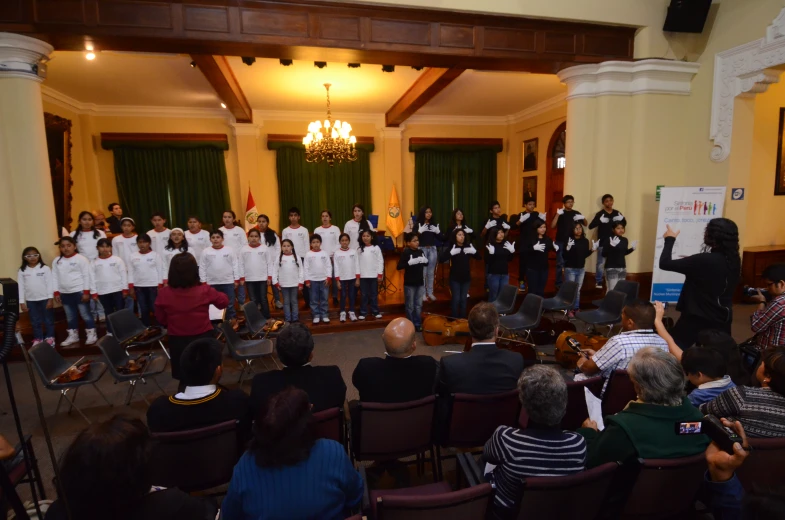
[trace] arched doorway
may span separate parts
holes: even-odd
[[[547,152],[545,198],[549,221],[561,206],[564,193],[564,175],[566,167],[566,158],[565,154],[566,144],[566,120],[557,127],[550,139]],[[555,237],[556,229],[549,229],[548,234],[553,240]]]

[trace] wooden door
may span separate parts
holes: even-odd
[[[550,222],[557,210],[562,207],[562,199],[564,195],[564,177],[566,162],[565,154],[566,136],[566,121],[557,127],[550,140],[546,160],[546,186],[545,197],[549,228],[548,233],[551,238],[555,240],[556,229],[550,229]]]

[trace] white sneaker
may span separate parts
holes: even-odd
[[[366,319],[365,315],[360,315],[359,318],[359,320],[364,320]]]
[[[68,335],[65,341],[64,340],[60,345],[66,347],[74,344],[79,343],[78,331],[73,329],[68,329]]]
[[[319,324],[321,320],[320,321],[320,317],[314,317],[313,320],[313,324]]]
[[[339,319],[340,322],[345,322],[346,320],[346,312],[340,312]]]
[[[428,302],[428,297],[429,296],[425,295],[423,297],[423,302]]]
[[[322,318],[322,321],[325,323],[330,323],[330,321],[329,317],[326,316]]]
[[[275,307],[278,309],[282,309],[283,307],[283,303],[280,301],[275,301]]]
[[[349,312],[349,318],[352,322],[357,321],[357,318],[354,312]]]
[[[382,314],[381,313],[377,313],[375,316],[375,318],[379,319],[382,318]]]
[[[433,301],[437,301],[437,297],[436,299],[435,295],[431,294],[429,297],[430,300]]]
[[[86,332],[86,336],[87,336],[85,344],[88,345],[92,345],[96,343],[97,341],[97,336],[96,329],[87,329]]]
[[[105,336],[107,336],[112,337],[113,335],[112,333],[108,332],[106,332]]]

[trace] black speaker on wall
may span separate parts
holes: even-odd
[[[662,30],[671,32],[702,33],[713,0],[671,0],[664,25]]]

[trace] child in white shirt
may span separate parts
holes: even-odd
[[[270,319],[270,310],[267,298],[267,285],[271,284],[274,272],[275,256],[275,249],[262,242],[261,234],[258,229],[254,228],[248,232],[248,243],[240,249],[238,260],[241,280],[246,287],[252,301],[261,309],[261,313],[266,319]]]
[[[153,229],[147,232],[151,239],[151,249],[160,255],[161,255],[169,240],[171,232],[171,230],[165,227],[166,219],[163,213],[159,212],[154,212],[151,218]]]
[[[331,261],[332,272],[330,274],[332,286],[332,294],[334,304],[338,305],[338,293],[341,285],[335,281],[334,253],[340,248],[339,239],[341,232],[340,228],[331,224],[332,213],[328,210],[323,210],[321,214],[322,226],[313,231],[322,238],[321,248],[329,257]]]
[[[238,255],[243,247],[249,243],[245,231],[240,227],[235,225],[236,215],[234,211],[230,210],[225,210],[222,215],[223,226],[219,228],[223,233],[224,237],[224,244],[232,249]],[[246,288],[244,284],[240,284],[236,291],[236,296],[238,301],[241,306],[246,302]]]
[[[197,216],[189,216],[187,221],[188,229],[185,233],[185,237],[188,243],[189,249],[197,261],[198,263],[200,260],[202,251],[210,246],[210,234],[206,231],[201,229],[201,222]]]
[[[378,282],[382,280],[384,275],[384,263],[383,256],[379,247],[373,244],[373,233],[369,230],[363,230],[360,236],[361,244],[358,249],[358,253],[360,270],[360,285],[362,300],[359,319],[364,320],[368,312],[368,306],[370,305],[371,312],[377,319],[382,317],[378,307]]]
[[[162,259],[162,268],[163,284],[167,286],[170,265],[173,257],[178,254],[183,253],[187,253],[193,256],[193,252],[189,249],[189,245],[185,237],[184,231],[180,228],[172,228],[167,244],[160,255]]]
[[[127,269],[130,264],[131,255],[138,251],[137,240],[137,234],[135,231],[135,223],[133,219],[129,217],[123,217],[120,221],[120,226],[123,234],[114,236],[111,240],[113,254],[122,259]],[[124,300],[124,307],[133,311],[134,305],[134,300],[127,294]]]
[[[348,298],[348,314],[351,321],[356,321],[355,308],[356,292],[360,285],[360,271],[357,250],[353,248],[350,248],[351,238],[347,233],[342,233],[339,238],[340,247],[334,254],[335,273],[336,281],[341,286],[340,301],[339,307],[340,311],[339,322],[346,322],[346,304]]]
[[[288,239],[293,243],[294,254],[296,254],[301,264],[304,264],[304,257],[310,249],[310,237],[308,229],[300,225],[300,211],[296,206],[289,209],[288,217],[290,222],[290,226],[286,227],[281,234],[282,239]],[[307,286],[303,288],[303,295],[306,305],[310,305],[310,293]]]
[[[61,254],[53,263],[52,270],[54,297],[57,302],[62,304],[66,314],[68,329],[68,336],[61,346],[69,346],[79,342],[78,327],[78,319],[80,315],[85,323],[87,339],[86,344],[94,344],[97,340],[94,319],[89,306],[90,272],[90,264],[88,259],[77,252],[76,242],[72,237],[68,236],[60,239],[58,243]]]
[[[229,304],[226,310],[226,317],[233,320],[236,315],[234,306],[235,290],[241,282],[241,278],[236,254],[230,247],[223,245],[223,233],[219,230],[215,230],[210,233],[211,247],[203,250],[199,264],[199,272],[201,281],[226,294],[229,300]]]
[[[122,258],[113,255],[112,241],[108,239],[100,239],[98,243],[99,257],[90,264],[90,291],[94,300],[100,300],[106,314],[108,316],[125,307],[124,299],[128,294],[128,282],[126,265]],[[113,333],[111,324],[107,319],[107,325],[108,335]]]
[[[163,285],[162,263],[160,256],[152,250],[150,237],[145,233],[137,237],[138,252],[131,254],[130,263],[127,267],[128,273],[128,283],[130,294],[137,302],[141,319],[145,326],[151,326],[150,313],[154,311],[154,304],[157,297],[158,287]]]
[[[374,233],[376,232],[369,220],[365,219],[364,208],[361,204],[355,204],[353,207],[353,219],[347,222],[344,227],[344,232],[350,236],[350,247],[355,248],[361,245],[360,238],[360,231],[367,229]]]
[[[22,253],[22,263],[17,275],[20,307],[22,311],[29,313],[34,335],[33,345],[46,341],[50,346],[55,347],[53,300],[53,283],[51,269],[45,265],[37,248],[33,247],[26,247]]]
[[[313,317],[313,324],[317,324],[323,320],[326,324],[330,321],[328,315],[329,287],[330,280],[332,273],[332,268],[329,256],[325,251],[321,249],[321,238],[317,233],[310,236],[311,250],[306,254],[304,264],[304,273],[305,283],[311,290],[311,296],[310,305]]]
[[[281,241],[276,232],[269,227],[269,217],[263,213],[257,216],[257,226],[262,236],[262,242],[269,247],[274,249],[272,256],[275,264],[277,264],[281,251]],[[272,284],[273,299],[276,308],[281,309],[284,307],[280,296],[280,292],[277,286]]]
[[[69,234],[74,240],[79,253],[90,261],[94,260],[98,256],[97,245],[98,240],[102,238],[106,238],[106,234],[102,231],[95,228],[94,222],[94,218],[91,212],[87,211],[81,211],[77,220],[79,221],[77,229]]]
[[[281,242],[281,252],[275,267],[274,282],[282,293],[284,300],[284,314],[286,322],[295,322],[299,320],[298,303],[297,299],[298,293],[298,289],[302,289],[304,281],[303,265],[294,253],[294,247],[292,241],[284,238]]]

